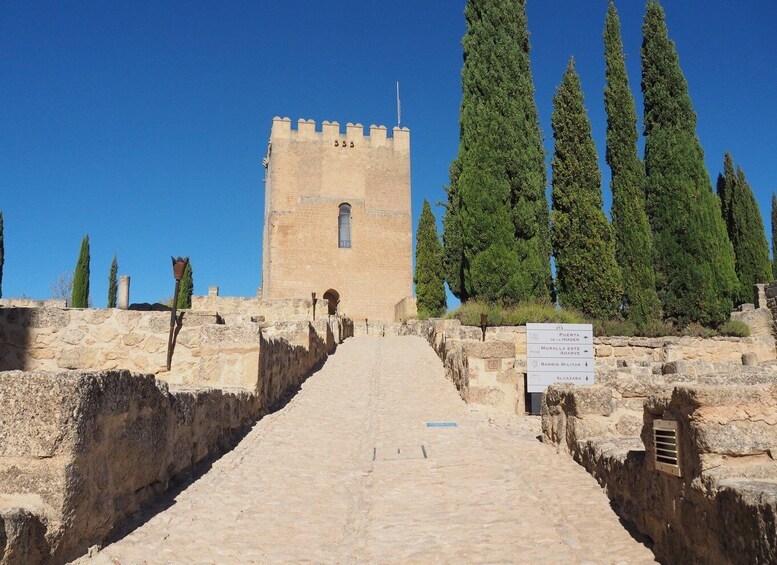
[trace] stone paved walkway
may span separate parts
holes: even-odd
[[[348,340],[317,374],[308,379],[299,394],[282,410],[261,420],[234,450],[217,461],[210,470],[176,497],[174,504],[113,545],[82,561],[96,564],[191,563],[652,563],[653,553],[630,536],[611,509],[604,493],[585,471],[566,456],[537,441],[539,426],[536,418],[493,418],[469,410],[445,378],[441,363],[423,339],[412,337],[388,338],[361,337]],[[455,422],[458,427],[427,427],[426,422]]]

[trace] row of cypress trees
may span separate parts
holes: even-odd
[[[90,253],[89,236],[85,235],[82,240],[78,258],[73,278],[71,302],[71,306],[75,308],[84,308],[89,307],[90,297]],[[191,264],[189,261],[184,272],[179,289],[178,296],[173,298],[178,308],[191,308],[191,303],[193,292],[193,277]],[[113,256],[109,272],[108,301],[107,308],[115,308],[117,304],[118,280],[117,281],[118,265],[116,254]],[[0,281],[2,272],[2,215],[0,211]]]
[[[715,196],[704,162],[704,156],[696,131],[696,118],[674,44],[668,37],[664,11],[657,0],[648,0],[643,28],[642,75],[646,145],[644,164],[637,154],[637,115],[628,80],[617,11],[610,1],[604,31],[606,71],[605,105],[608,117],[606,159],[612,171],[612,225],[602,211],[601,177],[579,77],[571,60],[555,96],[552,123],[555,146],[552,161],[552,211],[549,217],[545,191],[545,164],[529,60],[530,48],[526,17],[526,0],[469,0],[466,6],[459,152],[451,166],[443,228],[444,257],[441,268],[453,294],[464,301],[472,298],[509,303],[557,298],[559,302],[600,320],[622,314],[640,328],[662,317],[681,325],[691,322],[714,325],[724,322],[733,306],[750,298],[752,284],[772,279],[763,227],[754,197],[741,171],[734,173],[730,155]],[[555,287],[550,272],[551,252],[557,265]],[[419,293],[419,311],[427,306]]]
[[[90,295],[90,253],[89,236],[85,235],[82,240],[72,282],[71,301],[71,307],[84,308],[89,307]],[[176,297],[178,308],[190,308],[193,291],[193,278],[191,264],[189,262],[182,278],[178,297]],[[115,254],[109,270],[108,307],[114,309],[117,305],[117,299],[118,283],[117,279],[118,267],[117,258]],[[3,214],[0,210],[0,298],[2,298],[2,284],[4,256]],[[443,295],[443,312],[444,310],[444,293]]]

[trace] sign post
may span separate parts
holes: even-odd
[[[527,393],[544,393],[548,385],[556,383],[570,383],[578,385],[589,385],[595,383],[594,362],[593,329],[591,324],[561,324],[527,323]]]

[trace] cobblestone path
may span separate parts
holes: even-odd
[[[181,563],[652,563],[654,555],[625,531],[594,479],[568,457],[537,441],[539,426],[536,418],[495,418],[469,410],[445,376],[441,363],[426,342],[416,337],[382,338],[362,337],[348,340],[317,374],[308,379],[296,397],[282,410],[261,420],[234,450],[217,461],[209,471],[178,495],[172,505],[120,540],[83,561],[102,564]],[[455,422],[457,427],[427,427],[428,422]]]

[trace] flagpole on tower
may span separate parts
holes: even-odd
[[[396,85],[397,107],[398,127],[401,127],[401,112],[400,93],[399,80],[398,82],[397,80]]]

